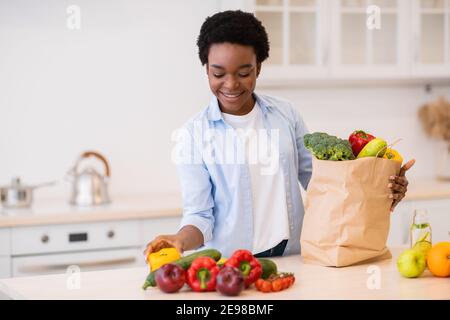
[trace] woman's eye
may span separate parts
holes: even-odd
[[[213,74],[216,78],[220,78],[224,76],[224,74]]]
[[[240,77],[247,77],[251,74],[249,73],[245,73],[247,74],[239,74]]]

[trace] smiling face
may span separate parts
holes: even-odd
[[[236,44],[228,43],[212,44],[208,54],[208,62],[206,65],[210,88],[213,93],[218,99],[220,107],[222,112],[237,115],[243,115],[249,113],[252,109],[255,102],[252,94],[255,88],[257,78],[260,72],[261,64],[257,62],[256,55],[252,47]]]

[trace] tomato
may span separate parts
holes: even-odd
[[[272,291],[277,292],[282,290],[283,288],[283,279],[279,278],[278,278],[272,281]]]
[[[281,279],[282,281],[282,288],[283,290],[288,288],[290,285],[290,277],[286,277]]]
[[[260,279],[259,279],[255,282],[255,286],[257,290],[261,291],[262,285],[264,281],[261,277]]]
[[[264,281],[262,284],[261,291],[267,293],[272,291],[272,285],[270,281]]]
[[[295,276],[291,273],[280,273],[270,277],[266,280],[261,278],[256,281],[255,285],[256,289],[262,292],[276,292],[284,290],[290,287],[295,281]]]

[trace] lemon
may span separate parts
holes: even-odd
[[[424,241],[429,242],[425,240],[427,239],[427,238],[430,234],[430,232],[426,232],[416,243],[418,242],[422,242]]]
[[[416,250],[420,251],[427,257],[429,251],[432,247],[432,244],[428,241],[419,241],[415,244],[413,249]]]

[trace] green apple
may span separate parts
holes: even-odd
[[[408,249],[401,253],[397,260],[397,267],[401,275],[408,278],[412,278],[419,277],[424,271],[426,267],[426,260],[425,256],[422,251],[412,249]]]

